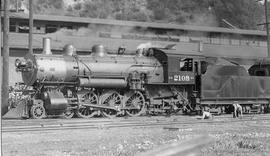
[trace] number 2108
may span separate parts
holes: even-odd
[[[174,76],[174,81],[190,81],[190,76],[186,75],[187,76],[175,75]]]

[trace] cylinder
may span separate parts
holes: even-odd
[[[51,49],[51,44],[50,46],[51,39],[47,37],[43,38],[43,54],[49,55],[52,54]]]
[[[55,90],[51,90],[53,91],[44,92],[43,95],[44,105],[48,115],[57,115],[61,114],[66,110],[68,103],[67,99],[64,96],[62,92]]]
[[[90,79],[86,78],[79,78],[79,86],[84,87],[102,88],[123,88],[127,87],[127,81],[124,79],[115,79],[99,78]]]

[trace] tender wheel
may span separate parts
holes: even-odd
[[[141,115],[144,111],[145,105],[145,99],[142,93],[140,92],[132,92],[134,93],[130,93],[126,94],[129,95],[128,98],[125,103],[125,107],[129,109],[126,110],[126,113],[130,116],[137,116]]]
[[[75,114],[74,110],[67,109],[63,114],[66,119],[69,119],[73,118],[73,117]]]
[[[77,112],[78,117],[85,118],[90,118],[97,114],[95,110],[92,108],[87,106],[81,105],[83,106],[79,106],[79,108]],[[92,92],[87,93],[81,97],[83,98],[85,103],[88,104],[93,104],[97,105],[98,103],[98,97],[95,93],[91,91]]]
[[[121,97],[119,93],[115,91],[110,91],[103,93],[101,96],[101,105],[103,105],[107,107],[114,107],[115,109],[119,109],[121,106]],[[102,110],[102,113],[105,117],[112,118],[117,116],[117,114],[119,111],[112,109],[106,109],[106,108]]]
[[[41,105],[33,105],[31,108],[30,113],[32,118],[37,119],[41,119],[46,117],[46,113],[45,108]]]

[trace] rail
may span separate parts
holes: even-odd
[[[2,133],[17,132],[43,131],[60,130],[64,130],[87,129],[104,129],[130,127],[162,127],[166,129],[172,130],[177,129],[182,126],[191,126],[196,125],[211,124],[218,125],[226,123],[235,123],[249,121],[261,121],[259,120],[269,121],[270,117],[267,115],[258,115],[254,116],[244,116],[244,118],[240,120],[232,118],[231,116],[225,117],[229,119],[225,119],[219,120],[221,119],[208,120],[186,119],[183,118],[167,120],[161,120],[152,118],[147,120],[146,118],[141,119],[137,118],[137,120],[118,120],[116,121],[112,119],[110,120],[78,120],[74,121],[66,120],[57,121],[45,120],[47,121],[41,120],[23,121],[23,124],[18,124],[22,122],[21,120],[17,122],[12,123],[11,121],[4,122],[2,125]]]

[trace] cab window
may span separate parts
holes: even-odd
[[[193,59],[189,58],[181,58],[179,61],[180,71],[193,71]]]

